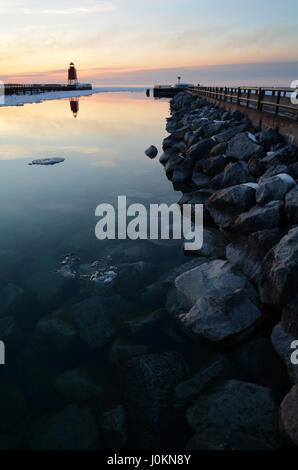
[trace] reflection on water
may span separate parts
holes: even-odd
[[[74,97],[70,98],[70,107],[72,112],[74,116],[74,118],[76,118],[78,114],[79,110],[79,97]]]

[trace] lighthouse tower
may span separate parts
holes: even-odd
[[[73,63],[71,61],[68,71],[68,85],[71,86],[76,86],[78,83],[77,75],[77,71]]]

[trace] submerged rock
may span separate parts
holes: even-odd
[[[187,420],[189,424],[198,436],[202,436],[210,430],[214,429],[228,433],[233,432],[240,433],[249,438],[262,442],[265,449],[267,447],[278,448],[278,430],[277,407],[272,393],[270,389],[253,384],[236,380],[229,380],[216,388],[211,392],[202,395],[192,407],[187,412]]]
[[[147,449],[155,448],[159,449],[169,445],[175,445],[175,438],[176,420],[172,410],[172,394],[177,383],[182,381],[186,375],[187,368],[182,357],[179,353],[169,351],[158,354],[152,354],[137,357],[128,362],[125,370],[123,374],[125,405],[128,419],[128,424],[132,433],[131,437],[136,448]],[[169,432],[172,428],[173,433]]]
[[[66,407],[55,415],[42,424],[38,426],[29,439],[27,447],[33,450],[86,450],[95,448],[97,444],[99,435],[95,419],[90,409],[85,407],[73,404]]]
[[[280,407],[280,424],[281,430],[289,442],[296,447],[298,447],[298,384],[295,384],[283,400]]]
[[[101,431],[103,435],[104,447],[112,450],[119,449],[123,449],[127,441],[127,426],[126,421],[125,410],[123,405],[119,405],[119,406],[103,413],[101,420]]]

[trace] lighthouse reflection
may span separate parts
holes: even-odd
[[[74,97],[70,98],[70,107],[74,117],[75,118],[77,117],[79,110],[79,97]]]

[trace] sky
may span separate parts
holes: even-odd
[[[298,79],[298,4],[296,0],[166,0],[0,0],[0,79],[5,82],[34,83],[65,83],[67,66],[72,61],[77,65],[80,80],[100,85],[146,85],[174,83],[177,75],[181,73],[183,82],[225,85],[239,84],[278,85],[289,86],[291,81]]]

